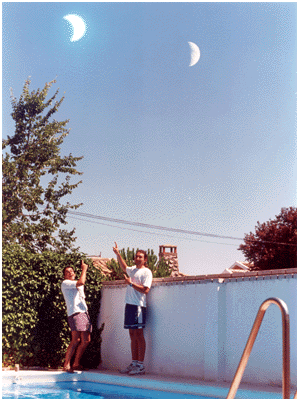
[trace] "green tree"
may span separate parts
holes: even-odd
[[[153,278],[170,277],[172,271],[171,270],[168,264],[163,257],[160,261],[158,261],[158,257],[155,255],[153,250],[148,249],[147,253],[148,259],[148,266],[151,271],[152,271],[153,277]]]
[[[257,222],[257,226],[255,228],[255,233],[246,234],[244,240],[244,244],[241,244],[239,248],[243,253],[248,261],[252,263],[254,267],[253,270],[265,270],[289,268],[293,268],[297,267],[297,208],[293,207],[288,208],[282,208],[280,213],[274,220],[270,220],[264,223]]]
[[[168,265],[166,261],[162,259],[158,262],[158,257],[155,255],[153,250],[148,249],[147,254],[147,259],[148,267],[152,272],[154,278],[165,277],[169,277],[171,274],[171,270]],[[112,271],[108,279],[113,280],[119,280],[124,279],[123,272],[118,262],[114,259],[107,263],[107,267]],[[129,268],[130,267],[136,264],[134,261],[136,253],[138,249],[135,252],[135,249],[129,250],[131,249],[127,248],[126,252],[124,248],[119,252]]]
[[[3,241],[8,244],[14,242],[18,243],[31,251],[41,251],[51,248],[64,252],[73,246],[75,228],[71,231],[60,229],[60,224],[66,224],[66,216],[68,209],[77,208],[82,204],[72,205],[68,202],[64,204],[61,203],[61,198],[71,193],[82,181],[72,184],[70,182],[71,176],[82,174],[76,170],[76,163],[83,157],[60,156],[60,147],[69,131],[66,127],[68,120],[59,122],[52,118],[54,113],[57,112],[64,98],[57,101],[58,89],[50,99],[46,100],[49,91],[55,80],[48,83],[40,90],[29,92],[30,81],[26,80],[22,93],[18,101],[12,94],[12,117],[15,123],[15,131],[13,135],[2,141],[2,148],[9,151],[2,156],[2,186],[3,202],[2,206],[3,228]],[[58,231],[57,236],[53,235]]]

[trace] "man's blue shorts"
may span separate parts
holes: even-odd
[[[136,329],[145,328],[146,318],[146,307],[139,306],[135,305],[127,304],[125,306],[125,311],[124,328],[127,329]]]

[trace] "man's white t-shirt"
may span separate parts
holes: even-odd
[[[84,287],[83,285],[76,287],[77,280],[64,280],[61,285],[62,292],[66,303],[67,311],[67,315],[70,316],[76,313],[81,312],[86,312],[88,309],[85,300]]]
[[[152,282],[152,273],[150,269],[145,267],[143,268],[138,268],[135,266],[131,267],[127,267],[126,270],[127,273],[133,283],[144,286],[150,289]],[[135,305],[146,307],[146,295],[139,292],[132,287],[128,285],[126,290],[125,303]]]

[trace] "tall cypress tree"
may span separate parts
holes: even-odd
[[[66,216],[68,209],[77,209],[81,204],[72,205],[68,202],[62,205],[61,199],[72,192],[81,182],[70,184],[71,176],[83,174],[76,170],[76,162],[84,157],[62,156],[60,154],[60,147],[69,131],[66,127],[69,120],[59,122],[53,119],[53,114],[57,112],[64,98],[57,101],[58,89],[50,99],[46,100],[49,90],[56,81],[54,80],[46,84],[42,90],[29,92],[30,80],[26,80],[22,93],[18,101],[12,94],[11,101],[13,111],[11,115],[15,123],[15,131],[13,135],[2,141],[2,148],[6,150],[2,158],[2,186],[3,202],[2,206],[3,226],[3,242],[8,243],[15,242],[32,251],[42,251],[48,249],[64,252],[73,247],[75,229],[68,231],[60,228],[61,225],[66,224]]]

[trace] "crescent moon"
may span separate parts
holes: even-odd
[[[79,16],[75,14],[70,14],[63,17],[66,20],[72,25],[73,31],[73,35],[70,40],[72,42],[73,42],[77,41],[83,37],[86,31],[86,25],[82,17]]]
[[[189,46],[190,46],[191,54],[191,58],[189,66],[193,66],[199,61],[200,57],[200,50],[198,46],[194,43],[192,42],[188,42]]]

